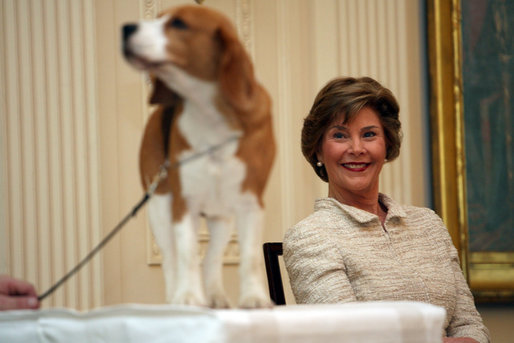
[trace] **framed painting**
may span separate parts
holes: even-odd
[[[457,0],[427,0],[427,25],[430,81],[430,104],[433,174],[433,185],[435,209],[443,219],[459,252],[462,266],[476,300],[480,302],[510,302],[514,300],[514,141],[512,140],[514,113],[513,99],[514,81],[514,2],[502,0],[463,1]]]

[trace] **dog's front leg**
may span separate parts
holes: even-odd
[[[240,254],[240,291],[239,306],[243,308],[254,308],[271,307],[272,304],[264,285],[262,266],[263,257],[262,252],[262,236],[264,213],[256,198],[252,195],[247,195],[237,211],[236,222],[239,234]]]
[[[174,263],[175,257],[175,245],[173,237],[174,236],[173,232],[171,214],[169,210],[172,196],[170,192],[169,194],[155,194],[150,201],[148,205],[148,213],[150,225],[156,242],[161,252],[162,258],[162,268],[165,280],[166,296],[166,301],[171,302],[173,298],[175,290],[175,268]]]
[[[183,216],[180,221],[174,222],[174,226],[176,249],[176,264],[177,270],[176,291],[172,302],[175,304],[201,306],[206,306],[207,304],[203,290],[201,277],[200,264],[198,253],[198,247],[197,230],[198,218],[187,211]]]
[[[233,230],[233,220],[229,218],[217,216],[207,218],[207,224],[210,234],[210,239],[207,251],[203,263],[203,272],[204,288],[207,298],[209,306],[213,308],[227,308],[231,307],[229,301],[226,296],[223,285],[223,275],[222,277],[224,251],[230,239],[231,234]]]

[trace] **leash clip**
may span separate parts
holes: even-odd
[[[166,159],[164,163],[160,166],[160,170],[159,171],[155,176],[153,180],[148,189],[147,194],[149,196],[153,195],[153,194],[162,180],[163,180],[167,177],[168,173],[168,169],[170,165],[170,163],[168,159]]]

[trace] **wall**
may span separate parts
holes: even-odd
[[[3,246],[0,252],[0,271],[34,282],[42,292],[78,262],[101,237],[99,180],[100,180],[98,120],[97,104],[94,3],[90,1],[19,1],[1,0],[0,5],[0,50],[2,54],[0,65],[0,123],[0,168],[2,177],[0,181],[1,213],[0,240]],[[80,308],[99,306],[103,298],[100,260],[96,259],[45,303],[48,306],[68,306]]]

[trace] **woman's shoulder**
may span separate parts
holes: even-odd
[[[325,199],[317,199],[315,205],[315,211],[288,229],[284,237],[284,243],[302,239],[307,239],[313,236],[318,236],[327,234],[337,228],[344,226],[345,218],[333,208],[329,206],[325,206]]]
[[[289,237],[296,236],[302,236],[307,235],[316,231],[323,230],[328,225],[333,225],[333,221],[331,218],[331,214],[326,211],[315,211],[288,229],[286,233],[285,240]]]
[[[414,218],[423,217],[434,219],[438,218],[438,215],[430,208],[411,205],[403,204],[397,202],[387,195],[379,192],[379,201],[385,204],[389,212],[392,212],[395,216],[402,217],[410,217]]]
[[[447,230],[440,216],[433,210],[427,207],[423,207],[396,203],[395,201],[385,195],[381,194],[381,200],[386,203],[391,213],[401,218],[404,224],[410,227],[414,227],[423,230],[438,232],[442,231],[447,232]]]
[[[346,226],[343,220],[329,211],[318,209],[297,223],[286,231],[283,240],[283,254],[286,265],[290,267],[296,264],[301,265],[307,261],[318,260],[320,256],[326,256],[334,254],[337,256],[337,244],[341,230]]]
[[[433,210],[427,207],[422,207],[410,205],[401,205],[405,213],[407,218],[411,221],[415,221],[425,223],[434,224],[438,224],[438,225],[443,223],[441,217]]]
[[[440,216],[433,210],[429,208],[409,205],[403,205],[403,209],[406,215],[404,219],[405,226],[417,230],[421,230],[426,235],[432,239],[441,240],[447,244],[451,244],[451,238],[445,224]]]
[[[387,195],[383,193],[379,193],[379,202],[383,203],[387,207],[389,214],[394,217],[407,218],[412,218],[416,219],[419,218],[423,218],[433,220],[437,220],[439,217],[432,209],[425,207],[410,205],[399,203]]]
[[[406,212],[407,216],[414,217],[426,217],[430,219],[436,219],[440,217],[435,213],[435,211],[427,207],[416,206],[412,205],[402,205],[403,210]]]

